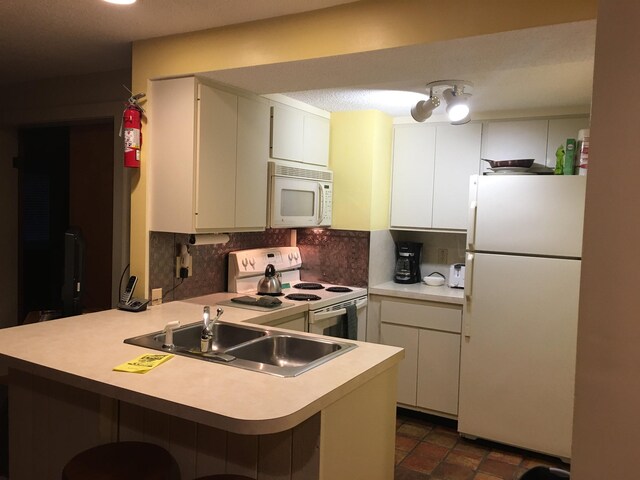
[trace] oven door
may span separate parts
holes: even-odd
[[[366,296],[342,302],[322,309],[309,311],[309,317],[308,322],[309,332],[317,334],[349,339],[350,326],[352,331],[355,329],[357,333],[356,338],[350,338],[355,340],[362,341],[366,341],[367,300]],[[351,305],[355,305],[355,318],[349,318],[347,308]],[[354,319],[357,325],[353,325]]]

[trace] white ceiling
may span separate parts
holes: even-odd
[[[473,83],[471,102],[474,112],[583,107],[590,105],[595,37],[595,21],[588,21],[366,53],[206,73],[213,79],[258,93],[282,93],[328,111],[379,109],[393,116],[406,116],[412,104],[426,93],[424,86],[427,82],[450,78],[464,79]],[[209,28],[296,13],[347,3],[351,0],[141,0],[134,6],[124,7],[107,4],[100,0],[0,0],[0,85],[61,76],[106,71],[130,67],[130,43],[135,40]]]

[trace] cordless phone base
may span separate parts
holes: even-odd
[[[136,312],[145,311],[150,300],[133,298],[127,303],[120,302],[117,307],[118,309],[127,311]]]

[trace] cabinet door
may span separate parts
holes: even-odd
[[[417,406],[424,408],[454,415],[458,413],[458,395],[460,356],[460,334],[428,330],[420,330],[419,341],[417,394]]]
[[[329,159],[330,120],[321,116],[309,113],[305,113],[304,118],[303,149],[303,162],[328,167]]]
[[[435,144],[436,128],[428,125],[401,125],[394,128],[393,170],[391,204],[391,226],[399,228],[430,228],[432,224],[433,190],[435,154]]]
[[[150,229],[154,231],[188,233],[194,230],[193,206],[195,171],[195,126],[193,120],[196,115],[196,105],[197,91],[194,77],[151,81],[149,97],[153,107],[150,111],[149,127],[153,129],[150,145],[149,176],[150,198]]]
[[[548,120],[521,120],[519,121],[504,121],[488,122],[485,126],[482,141],[482,158],[494,160],[523,159],[534,159],[537,164],[544,166],[546,162]]]
[[[271,107],[271,158],[298,161],[302,160],[304,153],[303,139],[304,137],[304,112],[287,106],[276,104]]]
[[[433,198],[433,212],[432,227],[440,229],[457,229],[466,230],[468,218],[468,203],[469,181],[470,176],[479,173],[482,126],[479,122],[475,124],[438,126],[436,136],[435,164]]]
[[[206,85],[200,84],[199,89],[197,141],[196,218],[196,229],[219,229],[235,227],[236,169],[236,153],[238,96],[217,90]]]
[[[235,224],[236,228],[266,227],[267,196],[267,164],[269,145],[269,105],[265,102],[246,98],[239,96],[238,101],[237,163],[236,171]]]
[[[416,406],[416,391],[419,330],[414,328],[382,323],[381,327],[380,343],[387,345],[400,347],[405,349],[405,358],[400,362],[398,372],[398,394],[397,401],[404,404]]]
[[[555,153],[559,145],[566,146],[566,139],[571,138],[578,139],[579,130],[589,128],[589,117],[583,117],[581,118],[573,118],[555,119],[549,120],[548,140],[546,160],[548,167],[554,168],[556,163]]]

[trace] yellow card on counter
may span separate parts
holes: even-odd
[[[114,371],[143,374],[174,357],[174,354],[145,354],[113,368]]]

